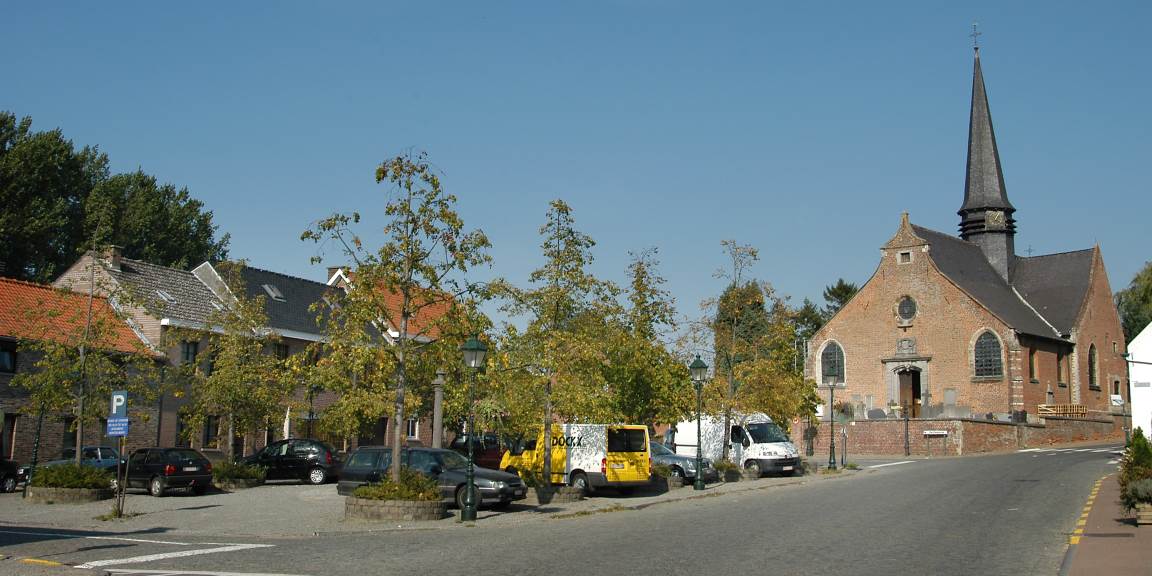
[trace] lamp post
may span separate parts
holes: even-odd
[[[836,379],[835,375],[825,376],[825,382],[828,386],[830,394],[828,409],[829,427],[830,431],[829,438],[829,458],[827,467],[831,470],[837,470],[836,458],[835,437],[834,396],[834,392],[836,385]]]
[[[707,373],[708,368],[707,364],[702,361],[698,354],[689,366],[690,373],[696,393],[697,405],[696,418],[697,422],[696,473],[694,483],[694,490],[705,490],[705,485],[703,477],[702,452],[701,419],[702,417],[702,393]]]
[[[461,348],[466,366],[471,369],[472,375],[469,388],[469,404],[467,438],[468,450],[464,506],[461,512],[461,521],[475,521],[477,516],[477,504],[475,498],[474,471],[474,446],[473,437],[475,433],[474,426],[474,389],[478,371],[484,366],[486,357],[487,347],[473,335],[465,342]]]

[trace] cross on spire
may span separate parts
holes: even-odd
[[[978,23],[973,21],[972,28],[972,32],[969,36],[973,39],[973,46],[975,50],[979,49],[978,37],[983,34],[978,31]]]

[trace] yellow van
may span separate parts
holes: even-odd
[[[599,488],[608,487],[628,489],[632,487],[646,485],[650,482],[651,462],[647,427],[642,425],[570,424],[555,424],[551,433],[552,467],[552,483],[579,487],[586,495]],[[503,455],[499,469],[523,475],[525,471],[538,476],[543,474],[544,450],[544,436],[542,428],[535,442],[527,441],[515,446]]]

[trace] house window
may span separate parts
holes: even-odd
[[[71,416],[63,418],[64,432],[62,440],[62,450],[73,449],[73,454],[76,447],[75,423],[76,418]]]
[[[219,416],[206,416],[203,433],[202,442],[203,448],[218,448],[219,432]]]
[[[822,378],[820,384],[824,384],[831,380],[837,383],[843,383],[845,380],[844,373],[844,355],[840,346],[834,342],[828,342],[821,355],[821,372]]]
[[[273,346],[275,355],[277,359],[282,360],[286,360],[289,355],[289,345],[280,343],[275,343]]]
[[[912,251],[901,251],[898,255],[898,264],[906,264],[911,263],[912,259]]]
[[[1100,390],[1097,374],[1097,351],[1095,345],[1091,344],[1089,349],[1088,362],[1088,372],[1089,388],[1095,390]]]
[[[978,337],[975,344],[974,353],[975,376],[979,378],[986,377],[1002,377],[1001,347],[999,341],[992,332],[986,331]]]
[[[17,346],[16,342],[6,341],[0,341],[0,372],[5,373],[14,373],[16,370],[16,350]]]
[[[407,420],[406,427],[406,437],[409,439],[419,439],[419,418],[411,418]]]
[[[1036,364],[1037,355],[1037,351],[1035,347],[1029,348],[1028,363],[1029,377],[1032,382],[1038,382],[1037,363]]]
[[[181,344],[181,359],[184,364],[192,363],[196,360],[198,353],[198,342],[192,341],[183,341]]]

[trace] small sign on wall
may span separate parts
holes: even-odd
[[[1118,394],[1114,394],[1110,396],[1111,405],[1120,407],[1124,406],[1125,402],[1123,396]]]

